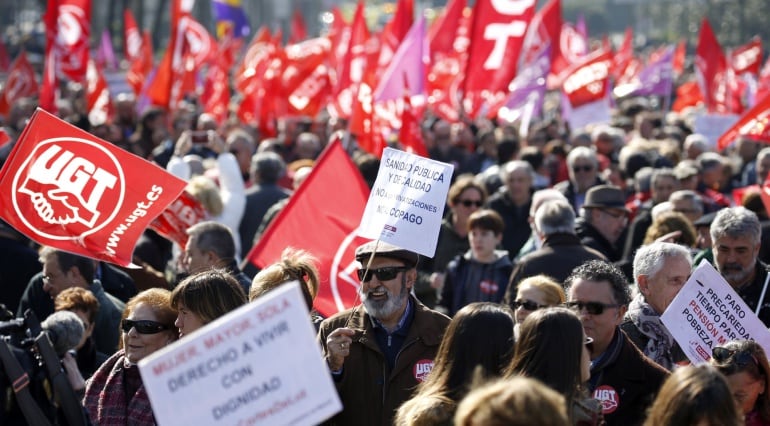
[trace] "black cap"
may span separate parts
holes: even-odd
[[[419,255],[416,253],[388,243],[380,241],[370,241],[356,248],[355,255],[356,260],[365,265],[374,250],[376,257],[386,257],[404,261],[406,265],[412,267],[416,266],[419,260]]]

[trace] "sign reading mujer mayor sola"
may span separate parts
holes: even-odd
[[[315,337],[315,332],[298,283],[294,282],[279,287],[262,297],[218,319],[193,333],[140,361],[139,368],[158,425],[212,426],[217,425],[315,425],[340,411],[342,406]]]
[[[358,234],[367,238],[380,240],[418,253],[430,257],[434,256],[448,191],[454,167],[450,164],[440,162],[387,147],[383,152],[377,178],[373,187],[362,218]]]
[[[23,131],[0,172],[0,216],[14,228],[36,242],[70,252],[126,266],[130,264],[135,243],[150,222],[178,197],[187,183],[157,166],[69,124],[38,108]]]
[[[756,341],[766,352],[770,351],[770,332],[733,289],[710,263],[704,260],[696,269],[660,318],[693,364],[698,364],[709,360],[714,347],[722,345],[731,340],[742,339]]]

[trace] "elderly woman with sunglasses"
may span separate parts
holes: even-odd
[[[563,288],[555,281],[549,277],[541,274],[522,280],[518,285],[515,300],[511,303],[512,307],[515,311],[515,335],[518,337],[521,325],[528,316],[533,312],[541,308],[557,306],[565,303],[566,297]]]
[[[768,387],[768,376],[770,372],[770,367],[764,350],[756,342],[747,340],[738,340],[729,342],[722,346],[713,348],[711,362],[720,372],[726,376],[728,384],[735,400],[745,417],[745,426],[757,426],[770,425],[770,393]]]
[[[170,303],[170,291],[153,287],[138,294],[127,302],[121,323],[122,334],[121,349],[102,364],[86,384],[84,405],[93,423],[102,425],[111,424],[129,424],[129,418],[132,425],[155,425],[155,421],[147,392],[144,387],[136,364],[142,359],[171,343],[177,339],[178,331],[174,324],[176,313]]]

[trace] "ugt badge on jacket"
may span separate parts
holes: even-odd
[[[186,183],[147,161],[73,126],[38,108],[23,131],[0,173],[0,217],[16,229],[40,244],[52,246],[65,251],[126,266],[131,263],[132,253],[137,240],[148,224],[180,195]]]

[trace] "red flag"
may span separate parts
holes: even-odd
[[[11,63],[9,53],[8,55],[7,49],[2,37],[0,37],[0,72],[5,72],[9,71]]]
[[[731,67],[737,76],[746,73],[747,73],[757,76],[760,70],[762,55],[762,40],[758,37],[754,37],[750,42],[735,49],[730,53],[729,62]]]
[[[344,118],[350,118],[353,113],[353,103],[359,91],[358,86],[363,79],[367,64],[366,49],[366,44],[370,37],[364,16],[364,2],[359,1],[351,26],[349,42],[346,47],[345,54],[342,59],[334,92],[334,101],[329,111],[335,115]]]
[[[767,96],[739,118],[737,122],[726,131],[718,140],[718,149],[721,150],[725,148],[739,137],[744,136],[750,137],[753,140],[770,143],[770,96]]]
[[[580,64],[573,66],[572,70],[565,73],[566,77],[563,84],[563,90],[573,108],[603,99],[606,97],[609,86],[609,72],[612,61],[612,52],[600,50],[592,53]]]
[[[380,42],[380,46],[377,53],[378,59],[376,60],[377,66],[375,70],[375,74],[378,80],[382,75],[392,60],[396,51],[411,27],[414,20],[414,5],[413,0],[398,0],[395,13],[393,18],[385,27],[381,35]],[[374,81],[371,87],[376,87],[378,81]]]
[[[153,164],[71,125],[38,108],[22,133],[0,173],[0,216],[14,228],[36,242],[70,252],[126,266],[131,263],[133,250],[137,240],[151,221],[167,207],[181,193],[186,183]]]
[[[129,69],[126,74],[126,79],[136,95],[141,93],[146,81],[146,79],[152,70],[153,62],[153,57],[151,39],[148,31],[144,31],[142,37],[139,56],[134,60],[132,61]]]
[[[308,38],[307,30],[305,22],[301,10],[295,9],[291,19],[290,27],[289,44],[295,44],[305,40]]]
[[[228,116],[228,109],[230,98],[227,69],[217,63],[209,67],[204,84],[204,88],[200,99],[204,112],[212,115],[219,125],[223,125]]]
[[[147,91],[148,97],[152,103],[166,109],[175,109],[181,97],[180,89],[180,85],[182,81],[181,76],[183,73],[183,59],[184,29],[180,24],[183,14],[181,0],[171,0],[171,24],[169,41],[164,55],[158,67],[154,78]]]
[[[339,140],[334,140],[319,158],[311,173],[306,180],[292,196],[289,202],[270,225],[257,244],[246,257],[246,261],[263,268],[279,260],[281,252],[288,246],[307,250],[318,259],[321,282],[318,295],[315,300],[315,307],[323,315],[328,317],[355,304],[359,283],[355,276],[357,265],[354,259],[354,249],[366,240],[355,235],[369,195],[369,190],[357,169],[345,152]]]
[[[471,14],[463,14],[457,24],[452,50],[443,55],[435,55],[426,79],[426,87],[428,95],[428,102],[438,117],[450,122],[459,122],[460,98],[461,85],[465,78],[465,72],[468,55],[468,49],[470,38]]]
[[[686,39],[681,39],[677,45],[674,54],[672,62],[672,68],[675,76],[677,77],[682,74],[684,70],[684,66],[686,55],[686,51],[687,43]]]
[[[631,27],[628,27],[625,31],[624,38],[620,47],[613,58],[613,65],[611,70],[611,74],[616,81],[622,76],[626,68],[634,57],[633,52],[633,31]]]
[[[34,97],[38,92],[38,83],[37,83],[34,70],[28,60],[25,51],[22,51],[14,62],[7,77],[4,88],[0,94],[0,114],[7,115],[12,105],[21,98],[26,97]]]
[[[188,15],[183,15],[181,25],[184,29],[185,41],[183,50],[185,54],[190,54],[194,61],[194,67],[197,69],[202,66],[213,62],[217,60],[218,45],[215,38],[198,22]]]
[[[130,9],[124,9],[124,57],[130,62],[132,62],[140,59],[142,54],[143,41],[142,34]]]
[[[86,99],[89,122],[94,126],[101,125],[111,121],[113,116],[113,105],[111,101],[108,85],[101,69],[94,60],[90,60],[87,74]]]
[[[331,52],[331,43],[327,38],[323,37],[308,40],[299,44],[287,46],[285,50],[286,54],[286,63],[281,80],[283,93],[288,102],[288,113],[294,115],[303,115],[311,117],[315,117],[327,101],[331,93],[331,84],[329,76],[329,66],[328,59]]]
[[[522,50],[520,63],[531,64],[539,54],[549,43],[551,47],[551,62],[561,55],[560,50],[560,35],[562,27],[561,0],[550,0],[542,9],[537,12],[533,18],[526,36]]]
[[[330,56],[331,68],[335,71],[331,74],[334,75],[334,84],[336,85],[337,74],[340,72],[342,63],[348,47],[350,34],[350,27],[345,21],[343,16],[338,7],[334,6],[331,11],[332,19],[328,32],[326,36],[330,41],[332,46],[332,55]]]
[[[728,69],[727,62],[720,46],[707,19],[703,18],[695,61],[698,83],[703,94],[705,104],[709,112],[726,113],[732,112],[728,104],[727,73]]]
[[[149,227],[165,238],[176,243],[181,247],[185,247],[189,237],[186,232],[187,229],[198,223],[208,219],[207,213],[205,209],[198,200],[186,191],[182,191],[178,198],[174,201],[154,220],[149,225]]]
[[[676,112],[680,112],[685,108],[695,106],[702,102],[703,102],[703,96],[696,81],[691,81],[681,84],[676,90],[676,98],[672,106],[672,111]]]
[[[473,11],[473,22],[471,32],[471,43],[465,75],[465,92],[466,112],[471,119],[477,116],[484,101],[493,103],[490,98],[505,97],[508,92],[508,86],[515,76],[520,52],[528,26],[534,14],[536,0],[508,1],[478,0]]]
[[[438,58],[452,54],[455,50],[454,44],[466,4],[466,0],[449,0],[443,12],[432,24],[428,32],[428,37],[430,41],[430,50],[432,58]]]
[[[558,41],[559,47],[557,56],[553,57],[552,66],[552,80],[556,82],[563,82],[567,72],[569,72],[575,64],[580,63],[585,57],[588,50],[588,43],[585,37],[577,31],[573,25],[565,22],[562,25]]]
[[[59,77],[64,76],[75,82],[85,82],[89,51],[90,21],[91,0],[49,0],[43,18],[46,30],[46,41],[43,77],[39,105],[48,111],[56,112],[55,100]]]

